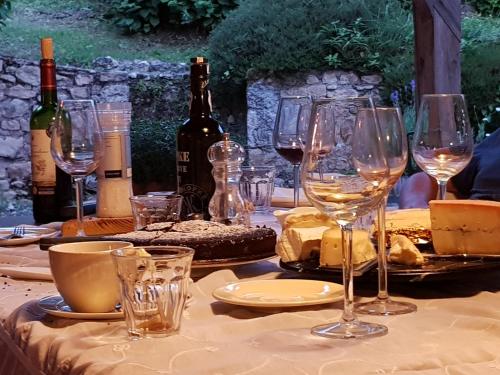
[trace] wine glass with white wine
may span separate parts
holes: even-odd
[[[446,186],[449,179],[463,170],[472,158],[473,144],[473,136],[464,96],[459,94],[434,94],[422,96],[417,118],[413,139],[412,150],[413,157],[418,166],[430,176],[436,179],[438,186],[438,199],[445,199],[446,193]]]
[[[103,153],[103,136],[101,127],[98,120],[94,102],[91,100],[61,100],[58,105],[54,122],[51,127],[51,154],[59,168],[72,176],[76,186],[77,230],[76,236],[85,236],[83,224],[83,179],[96,169]]]
[[[339,225],[341,232],[342,246],[344,297],[344,310],[340,321],[314,327],[310,331],[316,335],[332,338],[358,338],[386,334],[388,329],[384,325],[359,321],[354,312],[352,246],[353,225],[356,220],[378,206],[384,197],[389,176],[389,169],[381,141],[381,136],[372,99],[368,97],[354,97],[356,98],[318,99],[313,101],[309,129],[302,166],[302,179],[304,191],[307,197],[314,206],[334,220]],[[347,137],[345,129],[349,126],[353,127],[352,137]],[[365,119],[371,117],[371,122]],[[367,126],[369,122],[374,126]]]
[[[393,315],[409,313],[417,310],[416,305],[406,302],[391,299],[388,292],[387,273],[387,256],[386,252],[387,246],[385,232],[385,209],[389,192],[394,186],[402,175],[407,164],[408,156],[408,147],[407,136],[401,112],[398,108],[386,107],[377,107],[376,112],[380,127],[382,137],[381,137],[389,169],[389,178],[384,198],[379,206],[377,210],[377,223],[378,267],[378,295],[374,300],[356,305],[356,312],[374,315]],[[365,117],[364,120],[369,122],[365,126],[374,126],[373,121],[374,117]]]

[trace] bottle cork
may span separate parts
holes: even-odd
[[[41,53],[42,59],[54,59],[53,48],[53,43],[52,38],[42,38],[40,42],[41,48]]]

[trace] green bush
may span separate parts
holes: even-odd
[[[11,10],[11,1],[9,0],[0,0],[0,27],[5,25],[5,20],[8,16]]]
[[[139,183],[156,183],[160,185],[166,190],[176,190],[176,131],[180,123],[176,122],[169,122],[145,120],[132,121],[131,128],[131,145],[133,176],[133,181]]]
[[[270,2],[266,0],[255,0],[244,2],[214,29],[209,40],[209,52],[214,64],[214,75],[216,79],[226,81],[230,79],[242,84],[251,71],[296,71],[334,66],[350,65],[363,70],[377,70],[386,63],[383,59],[399,50],[406,39],[411,38],[410,15],[400,7],[398,0],[369,1],[365,0],[318,0],[313,2],[305,0],[286,0]],[[355,62],[362,56],[364,67]],[[376,31],[378,26],[385,30],[381,32]],[[376,35],[384,37],[376,42]]]
[[[133,33],[141,32],[148,33],[156,29],[162,25],[166,26],[171,25],[177,26],[184,25],[188,25],[198,27],[203,30],[208,31],[212,29],[214,25],[221,21],[229,11],[237,7],[237,0],[115,0],[110,14],[115,18],[115,23],[128,32]]]
[[[496,17],[500,16],[500,0],[468,0],[468,3],[474,7],[480,15],[485,16],[491,16]]]
[[[401,7],[407,10],[411,10],[413,7],[413,1],[411,0],[399,0]]]
[[[413,21],[407,12],[396,6],[386,6],[365,15],[364,19],[358,18],[348,25],[342,25],[340,21],[333,21],[328,26],[323,26],[320,35],[329,52],[325,58],[330,66],[363,72],[384,71],[386,66],[392,64],[395,57],[409,52],[413,46]]]

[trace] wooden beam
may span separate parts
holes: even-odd
[[[422,94],[435,93],[461,93],[460,47],[461,35],[461,0],[413,0],[414,25],[415,33],[415,60],[417,103]]]

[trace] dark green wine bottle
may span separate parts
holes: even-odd
[[[48,132],[49,127],[54,118],[57,106],[56,68],[53,53],[52,38],[42,38],[41,43],[41,53],[42,57],[40,61],[41,83],[41,103],[32,113],[30,121],[31,139],[32,189],[33,209],[34,220],[38,223],[44,223],[61,220],[61,208],[71,202],[72,194],[71,177],[56,166],[50,152],[50,138]]]
[[[207,156],[208,148],[214,143],[222,140],[223,131],[220,125],[211,115],[211,106],[210,93],[208,89],[209,68],[208,59],[201,57],[191,58],[191,88],[190,111],[189,119],[179,128],[177,135],[177,183],[178,193],[183,196],[183,208],[181,217],[184,219],[202,215],[207,221],[210,217],[208,211],[209,202],[215,190],[215,183],[211,174],[212,168]]]

